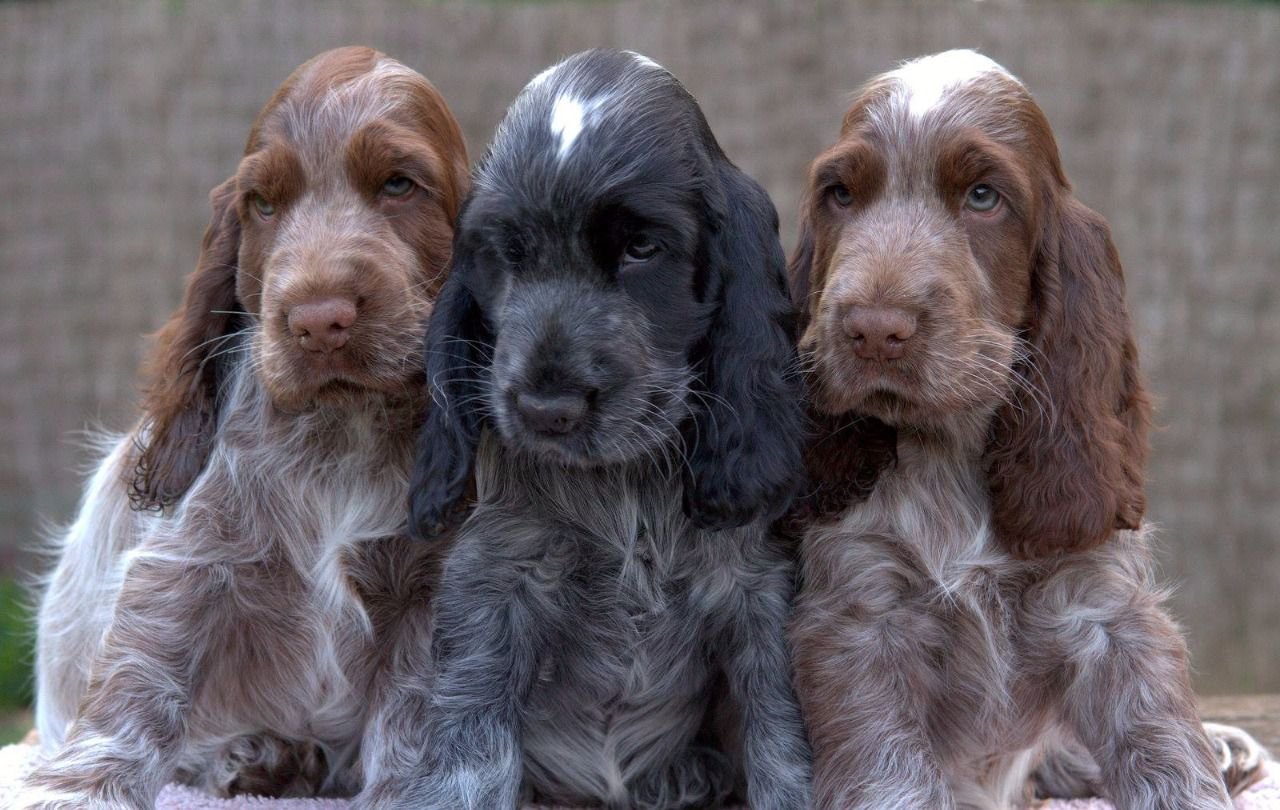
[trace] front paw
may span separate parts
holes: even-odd
[[[136,791],[130,789],[116,780],[108,767],[90,767],[74,769],[62,765],[55,760],[37,768],[23,780],[10,810],[149,810],[151,804]]]
[[[368,785],[350,800],[350,810],[405,810],[424,806],[412,781],[407,779],[389,778]]]
[[[57,790],[26,780],[19,788],[12,804],[8,805],[9,810],[104,810],[119,806],[87,792]]]
[[[387,778],[368,786],[350,801],[350,810],[514,810],[519,786],[518,779],[510,781],[492,778],[494,774],[487,770],[462,768],[443,773],[431,771],[418,778]]]
[[[1267,762],[1271,759],[1268,752],[1247,732],[1237,727],[1207,722],[1203,726],[1213,748],[1221,774],[1230,794],[1235,797],[1265,776]]]
[[[711,748],[697,746],[690,749],[666,769],[641,776],[629,788],[629,801],[627,805],[635,810],[690,810],[697,808],[720,807],[733,789],[733,769],[727,757]]]

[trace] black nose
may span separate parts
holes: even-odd
[[[516,407],[525,425],[535,432],[552,435],[566,435],[576,429],[582,421],[588,410],[587,398],[579,394],[564,394],[546,395],[526,392],[516,395]]]

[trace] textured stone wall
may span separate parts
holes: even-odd
[[[127,428],[142,334],[157,328],[178,299],[182,278],[194,265],[210,188],[233,172],[252,116],[291,67],[324,48],[353,42],[376,46],[427,74],[449,99],[477,157],[506,105],[529,77],[559,56],[597,44],[640,49],[673,70],[699,98],[728,154],[768,186],[781,212],[789,246],[807,161],[833,138],[850,91],[900,59],[955,46],[979,47],[1027,81],[1053,121],[1079,196],[1110,219],[1125,263],[1146,369],[1161,406],[1150,483],[1150,517],[1162,524],[1164,569],[1178,589],[1173,604],[1189,629],[1201,686],[1210,691],[1280,691],[1280,554],[1280,283],[1280,9],[1264,5],[953,3],[745,0],[513,3],[133,1],[0,3],[0,548],[8,553],[34,542],[38,520],[69,517],[88,456],[80,445],[85,427]]]

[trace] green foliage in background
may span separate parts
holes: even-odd
[[[27,593],[23,587],[11,578],[0,578],[0,712],[23,709],[30,705],[32,698],[33,633]]]
[[[0,745],[16,742],[23,738],[33,724],[29,708],[32,699],[33,636],[28,592],[12,578],[0,576]]]

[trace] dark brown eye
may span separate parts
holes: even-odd
[[[852,204],[853,200],[852,192],[843,184],[837,184],[829,187],[828,192],[837,205],[843,207],[847,207]]]
[[[658,252],[658,246],[652,239],[642,234],[638,234],[629,241],[623,251],[623,263],[640,263],[648,261]]]
[[[999,193],[989,185],[980,183],[970,188],[965,199],[965,207],[977,213],[989,213],[997,207],[1001,199]]]
[[[397,175],[386,180],[381,189],[381,192],[388,197],[401,197],[406,195],[413,189],[414,185],[413,181],[402,175]]]
[[[271,218],[275,212],[275,206],[259,193],[253,193],[251,200],[252,204],[258,215],[265,219]]]
[[[502,244],[501,251],[503,256],[510,265],[514,266],[518,266],[526,260],[527,252],[523,240],[518,236],[509,236]]]

